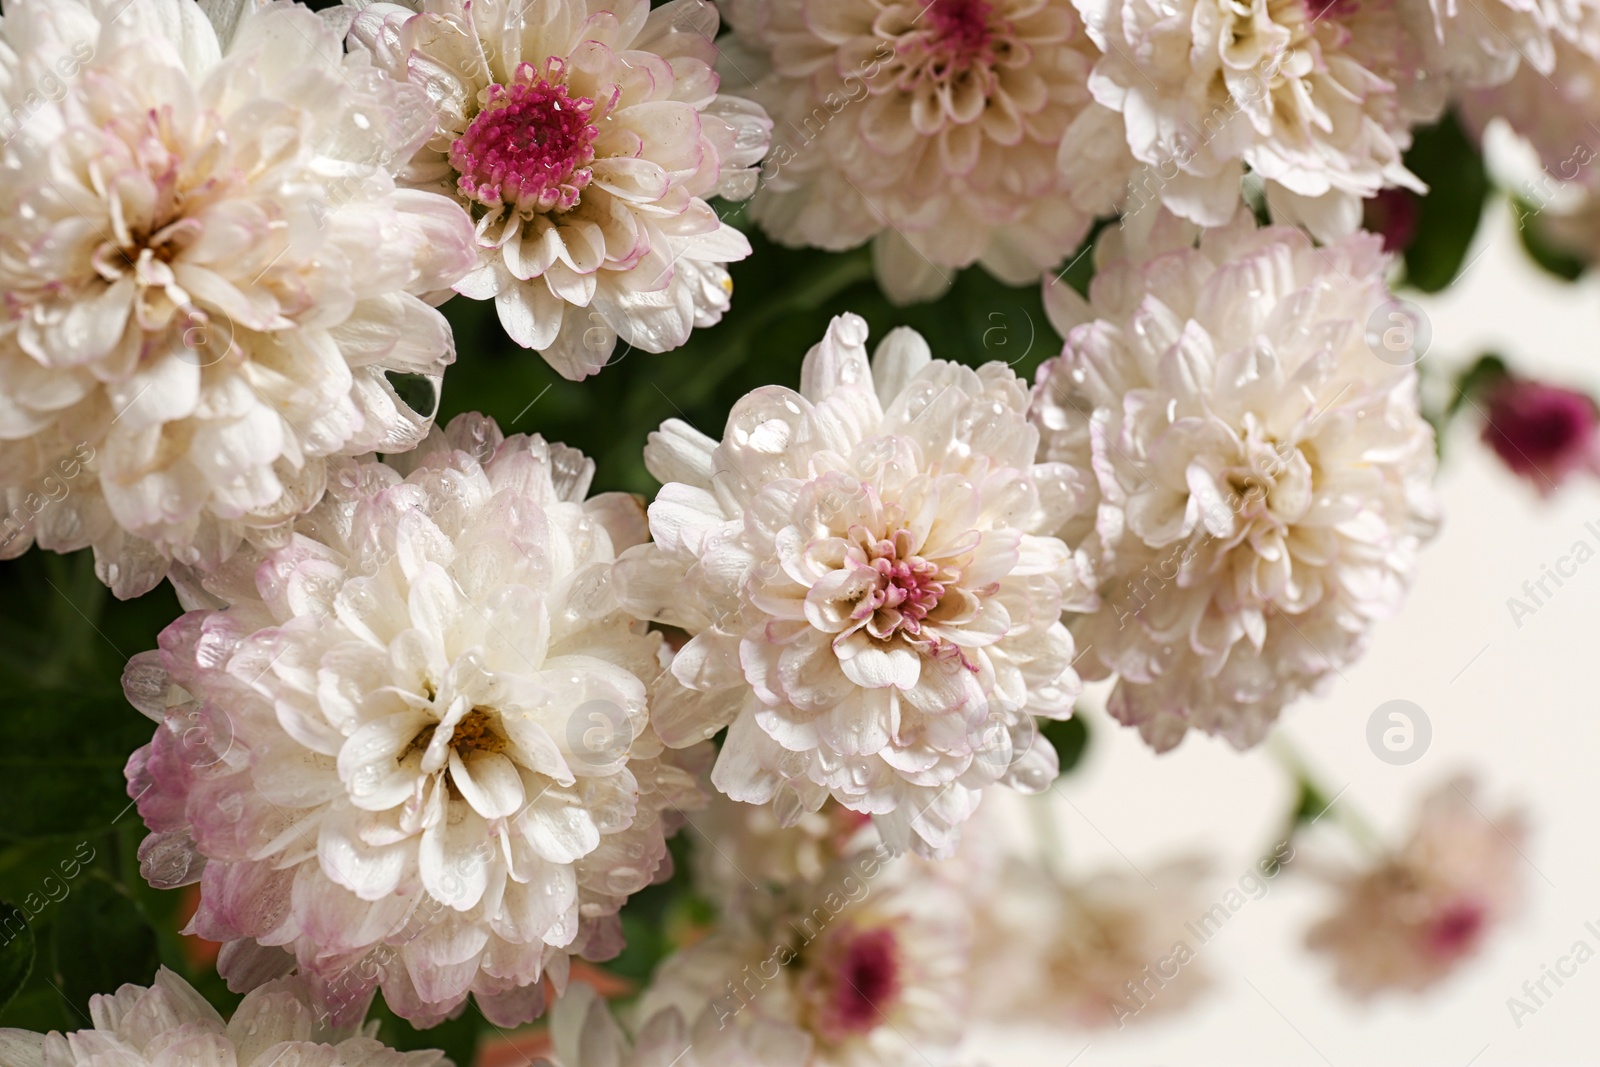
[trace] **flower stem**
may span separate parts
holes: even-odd
[[[1269,740],[1268,749],[1276,760],[1293,778],[1298,788],[1296,807],[1289,813],[1284,833],[1286,841],[1304,826],[1314,825],[1325,815],[1332,815],[1359,847],[1373,855],[1380,855],[1386,850],[1382,837],[1353,803],[1345,796],[1348,786],[1336,791],[1330,791],[1309,768],[1306,760],[1283,732],[1279,731]]]

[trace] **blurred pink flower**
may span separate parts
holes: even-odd
[[[1475,784],[1470,778],[1453,778],[1424,799],[1416,828],[1409,841],[1370,869],[1344,880],[1340,908],[1309,931],[1307,946],[1334,956],[1339,986],[1362,998],[1388,988],[1419,992],[1439,982],[1478,950],[1486,936],[1519,906],[1521,849],[1527,830],[1520,812],[1505,813],[1494,819],[1483,814],[1474,800]]]
[[[1488,395],[1482,439],[1514,473],[1526,479],[1545,495],[1551,494],[1566,478],[1579,471],[1600,472],[1600,449],[1595,438],[1600,415],[1591,397],[1573,390],[1511,376],[1492,388]]]

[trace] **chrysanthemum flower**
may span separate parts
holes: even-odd
[[[715,933],[665,960],[640,1004],[642,1016],[674,1006],[700,1012],[708,1002],[716,1024],[729,1030],[762,1020],[801,1028],[814,1043],[810,1067],[887,1067],[953,1052],[964,1034],[968,1000],[966,967],[971,947],[971,920],[967,904],[936,868],[913,857],[890,858],[889,849],[882,846],[842,858],[815,882],[794,884],[776,892],[751,891],[725,914]]]
[[[1197,958],[1200,941],[1184,924],[1206,920],[1207,901],[1200,893],[1204,864],[1190,859],[1166,864],[1146,876],[1124,871],[1101,872],[1080,881],[1067,881],[1036,863],[1013,859],[994,880],[993,889],[974,901],[975,931],[971,980],[976,1014],[999,1022],[1088,1029],[1117,1028],[1179,1011],[1191,1005],[1210,982]]]
[[[868,365],[865,321],[845,314],[803,363],[800,392],[775,386],[758,389],[735,404],[720,443],[673,419],[650,438],[645,464],[665,484],[649,511],[654,543],[629,551],[617,569],[626,604],[640,617],[677,626],[695,635],[676,655],[651,708],[656,728],[669,745],[690,744],[732,725],[713,773],[713,784],[736,800],[776,804],[783,823],[820,806],[826,797],[875,816],[884,838],[897,848],[946,851],[985,787],[998,781],[1037,791],[1055,777],[1054,749],[1034,741],[1033,716],[1068,717],[1077,688],[1071,640],[1058,615],[1079,590],[1074,557],[1050,532],[1077,506],[1083,476],[1065,466],[1034,463],[1038,432],[1026,421],[1027,387],[1002,363],[972,369],[931,358],[926,341],[909,329],[891,332]]]
[[[1552,31],[1566,29],[1563,8],[1575,9],[1580,5],[1538,0],[1394,0],[1418,43],[1428,76],[1448,80],[1453,88],[1480,89],[1505,83],[1524,64],[1536,75],[1549,75],[1555,61]]]
[[[1421,548],[1435,528],[1433,434],[1419,412],[1416,374],[1368,331],[1404,329],[1383,282],[1387,261],[1377,236],[1362,233],[1319,249],[1300,231],[1278,227],[1257,230],[1248,219],[1205,234],[1163,212],[1141,220],[1152,225],[1107,232],[1087,302],[1063,284],[1046,287],[1054,322],[1067,339],[1063,354],[1041,369],[1033,415],[1043,434],[1041,458],[1095,470],[1098,500],[1061,531],[1094,558],[1102,606],[1071,622],[1085,678],[1119,677],[1108,709],[1159,751],[1175,746],[1190,727],[1225,736],[1240,749],[1259,743],[1286,704],[1330,678],[1361,654],[1372,623],[1399,609]]]
[[[1361,222],[1360,200],[1392,184],[1426,190],[1401,162],[1413,124],[1436,116],[1443,103],[1444,79],[1429,81],[1393,0],[1176,0],[1076,0],[1089,34],[1102,51],[1088,83],[1097,103],[1119,115],[1128,150],[1141,166],[1119,196],[1123,212],[1138,212],[1155,203],[1204,226],[1227,224],[1241,204],[1240,178],[1246,166],[1266,182],[1267,199],[1276,214],[1301,222],[1324,240],[1354,232]],[[1091,112],[1063,139],[1061,159],[1070,171],[1078,157],[1103,158],[1109,126],[1103,113]]]
[[[193,987],[163,966],[149,988],[127,984],[114,993],[90,997],[90,1027],[69,1033],[42,1034],[12,1029],[0,1029],[0,1061],[8,1067],[96,1067],[105,1063],[123,1067],[181,1067],[228,1064],[237,1067],[266,1067],[314,1064],[324,1067],[450,1067],[450,1061],[436,1050],[399,1052],[376,1039],[377,1023],[331,1030],[309,1003],[303,979],[274,980],[247,995],[227,1022]]]
[[[622,945],[616,910],[659,872],[677,808],[699,798],[692,771],[657,758],[661,747],[648,729],[644,680],[658,672],[660,639],[618,612],[610,578],[613,552],[645,536],[638,502],[619,493],[584,500],[593,467],[580,453],[533,437],[503,438],[491,420],[463,415],[407,457],[350,465],[286,546],[254,565],[242,557],[185,595],[219,605],[184,615],[161,635],[161,650],[134,657],[123,678],[130,701],[160,724],[153,741],[128,761],[129,790],[152,833],[139,850],[143,872],[158,887],[201,882],[201,905],[190,929],[223,945],[220,970],[238,988],[296,966],[309,977],[320,1008],[338,1017],[360,1017],[376,985],[397,1013],[428,1026],[458,1009],[468,995],[500,1026],[524,1022],[543,1009],[543,977],[562,987],[570,954],[605,959]]]
[[[703,0],[675,0],[652,11],[648,0],[408,0],[406,4],[348,1],[360,8],[350,39],[382,68],[425,87],[438,109],[436,129],[405,172],[413,185],[454,195],[474,215],[479,264],[455,289],[473,299],[494,299],[500,321],[517,344],[537,350],[564,377],[577,380],[597,372],[610,359],[619,336],[640,351],[661,352],[683,345],[693,328],[715,324],[729,306],[732,283],[724,265],[749,255],[749,242],[705,201],[712,196],[743,198],[755,189],[753,166],[766,152],[770,122],[758,106],[718,91],[715,9]]]
[[[552,1010],[551,1034],[554,1046],[554,1060],[538,1059],[535,1067],[777,1067],[812,1067],[810,1036],[799,1029],[768,1020],[751,1020],[747,1026],[721,1027],[710,1008],[701,1011],[690,1026],[676,1007],[669,1007],[649,1017],[630,1041],[603,1001],[587,985],[575,984]]]
[[[830,799],[817,811],[804,813],[793,826],[781,826],[772,807],[743,803],[714,792],[706,809],[693,814],[684,832],[691,843],[690,868],[696,891],[715,904],[724,905],[752,885],[781,886],[799,881],[814,882],[836,861],[846,854],[875,846],[880,841],[869,816],[851,810]]]
[[[728,13],[743,49],[729,52],[728,71],[756,79],[752,93],[777,121],[764,186],[752,204],[751,216],[782,243],[844,250],[873,240],[880,283],[893,298],[903,301],[934,298],[960,269],[976,262],[1010,284],[1027,284],[1075,250],[1094,215],[1074,205],[1069,184],[1054,164],[1063,132],[1090,100],[1085,83],[1095,52],[1068,0],[733,0]]]
[[[1521,895],[1521,849],[1527,830],[1520,814],[1510,813],[1491,820],[1477,807],[1475,782],[1465,777],[1449,781],[1425,797],[1412,838],[1369,870],[1343,880],[1338,910],[1309,931],[1308,946],[1334,957],[1339,985],[1360,998],[1390,989],[1420,992],[1443,980],[1479,949],[1488,935],[1517,909]]]
[[[138,595],[162,580],[169,558],[208,568],[222,562],[243,540],[266,541],[322,495],[327,456],[405,451],[426,435],[433,410],[413,411],[398,395],[386,372],[438,377],[455,355],[448,325],[422,296],[447,289],[472,266],[470,219],[448,198],[396,187],[392,176],[425,136],[426,95],[344,55],[339,33],[309,10],[285,3],[247,6],[223,41],[193,0],[20,0],[8,4],[0,33],[0,108],[6,115],[0,174],[0,494],[8,507],[0,556],[15,555],[32,543],[63,552],[93,545],[99,576],[121,597]]]
[[[1552,5],[1544,10],[1565,14],[1552,32],[1552,64],[1546,71],[1524,61],[1505,82],[1460,94],[1458,110],[1466,126],[1483,144],[1486,155],[1509,173],[1497,175],[1514,199],[1519,229],[1527,230],[1533,242],[1585,264],[1600,256],[1600,136],[1595,129],[1600,120],[1600,8],[1588,3]],[[1505,126],[1515,135],[1507,139]]]

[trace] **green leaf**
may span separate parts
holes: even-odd
[[[112,992],[125,983],[151,985],[159,965],[158,938],[140,908],[124,890],[105,877],[92,876],[75,885],[62,903],[54,932],[54,961],[55,983],[76,1011],[85,1011],[91,995]]]
[[[16,996],[32,973],[37,951],[33,932],[23,912],[10,902],[0,902],[0,1010],[4,1009]]]
[[[1404,156],[1407,167],[1429,186],[1429,194],[1419,200],[1416,235],[1404,254],[1406,284],[1426,292],[1436,292],[1448,286],[1462,269],[1463,261],[1477,230],[1491,186],[1480,154],[1453,114],[1447,114],[1437,125],[1416,130],[1413,146]]]
[[[1080,763],[1087,749],[1090,737],[1087,723],[1080,714],[1065,720],[1046,720],[1040,730],[1056,750],[1062,776],[1069,773]]]
[[[1493,353],[1487,353],[1482,355],[1469,367],[1458,376],[1454,384],[1451,398],[1445,410],[1446,423],[1457,415],[1464,406],[1484,393],[1488,387],[1505,379],[1510,373],[1508,366],[1501,357]]]
[[[427,1029],[419,1029],[393,1013],[379,995],[375,1000],[368,1018],[380,1022],[379,1038],[398,1051],[440,1049],[459,1067],[469,1067],[474,1061],[480,1037],[491,1025],[475,1004],[470,1002],[459,1016]]]
[[[13,560],[0,562],[0,600],[7,608],[0,616],[0,692],[70,688],[84,690],[99,688],[114,695],[121,691],[117,679],[131,654],[155,647],[157,634],[183,612],[170,585],[165,584],[132,601],[116,601],[96,578],[92,552],[87,550],[67,555],[32,550]]]
[[[400,400],[420,415],[431,416],[438,406],[438,394],[435,383],[428,377],[417,374],[389,371],[384,374],[395,391]]]
[[[1518,222],[1519,235],[1524,249],[1535,262],[1546,271],[1566,281],[1574,281],[1585,271],[1588,263],[1549,239],[1537,222],[1540,208],[1520,196],[1513,198],[1512,207]]]
[[[1330,802],[1317,785],[1304,776],[1297,780],[1298,790],[1294,807],[1291,812],[1290,821],[1291,826],[1307,823],[1319,817],[1328,809]]]
[[[153,726],[117,693],[91,694],[57,690],[14,691],[0,695],[0,720],[6,723],[8,743],[0,754],[0,810],[6,813],[0,824],[0,840],[62,835],[81,835],[103,830],[130,810],[123,769],[131,752],[151,739]]]

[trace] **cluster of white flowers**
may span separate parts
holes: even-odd
[[[1195,729],[1256,746],[1290,702],[1327,686],[1401,605],[1435,523],[1435,449],[1413,366],[1371,337],[1395,311],[1381,239],[1359,231],[1363,200],[1395,185],[1425,192],[1402,160],[1414,130],[1456,100],[1473,125],[1503,113],[1550,158],[1600,111],[1600,14],[1579,0],[726,0],[727,34],[708,0],[350,0],[317,13],[290,0],[13,0],[0,23],[0,554],[93,547],[100,578],[123,598],[170,579],[186,610],[124,673],[127,699],[157,725],[125,773],[148,830],[138,861],[153,886],[200,885],[190,932],[222,944],[218,970],[247,1000],[228,1025],[173,975],[95,1001],[94,1029],[64,1037],[0,1032],[0,1060],[22,1066],[223,1063],[263,1067],[289,1042],[308,1064],[429,1067],[354,1032],[374,996],[422,1026],[476,1005],[497,1026],[528,1022],[566,989],[572,960],[615,956],[628,897],[673,874],[667,839],[698,811],[692,877],[723,914],[711,935],[665,961],[627,1031],[579,984],[553,1018],[558,1067],[872,1067],[958,1046],[968,1020],[1025,973],[1031,996],[1005,995],[1009,1014],[1104,1022],[1125,978],[1156,956],[1196,877],[1175,867],[1162,891],[1004,863],[960,835],[994,786],[1045,792],[1059,768],[1039,721],[1070,718],[1084,679],[1111,679],[1109,712],[1163,751]],[[736,401],[718,437],[673,418],[642,446],[656,498],[589,492],[595,464],[575,450],[470,414],[433,424],[454,338],[439,303],[491,299],[507,335],[574,381],[599,372],[624,344],[663,353],[724,317],[749,239],[715,204],[752,198],[747,218],[781,243],[839,251],[870,243],[881,289],[897,303],[935,297],[973,263],[1012,285],[1039,285],[1064,347],[1033,379],[899,327],[876,340],[860,315],[835,316],[792,383],[761,386]],[[1351,888],[1352,904],[1313,938],[1341,952],[1347,985],[1426,985],[1510,905],[1502,855],[1443,798],[1407,852]],[[1086,295],[1054,277],[1101,215],[1122,213],[1097,241]],[[1348,932],[1365,924],[1398,935],[1359,952]],[[424,411],[406,404],[403,376],[433,387]]]

